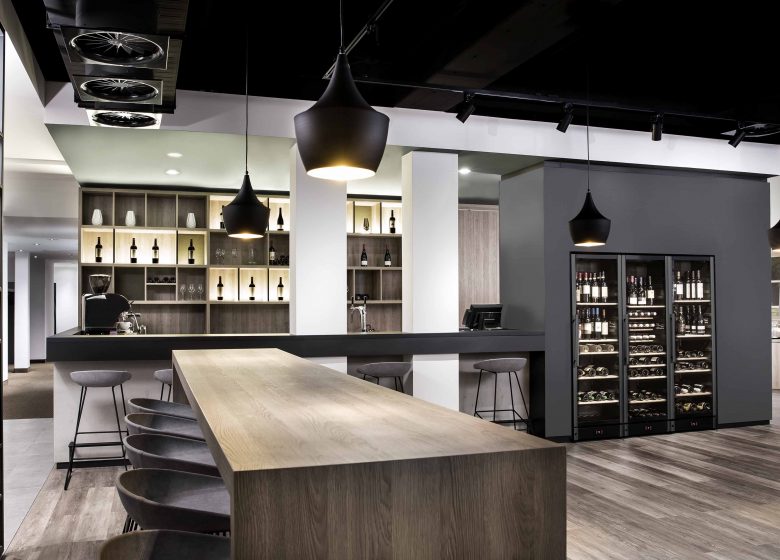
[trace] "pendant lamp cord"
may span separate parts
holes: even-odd
[[[247,23],[245,27],[245,174],[248,174],[248,83],[249,61],[249,26],[248,24],[249,18],[247,18]]]
[[[587,192],[590,193],[590,146],[589,131],[590,121],[589,117],[590,107],[590,37],[589,30],[590,18],[587,18],[585,27],[586,47],[586,141],[587,163]]]
[[[344,42],[343,19],[343,0],[339,0],[339,14],[340,36],[340,42],[339,53],[344,55]]]

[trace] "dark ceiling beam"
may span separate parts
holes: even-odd
[[[578,0],[569,0],[554,2],[547,0],[533,0],[523,3],[519,9],[429,77],[426,81],[434,84],[455,85],[470,89],[485,88],[498,79],[564,39],[578,29],[581,19],[577,18],[575,6]],[[462,100],[462,96],[434,90],[416,90],[397,103],[399,107],[442,111],[449,109]],[[622,0],[606,0],[600,3],[612,6],[618,4]]]

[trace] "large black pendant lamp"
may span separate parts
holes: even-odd
[[[374,175],[381,161],[387,141],[389,117],[374,110],[362,97],[353,80],[343,45],[343,19],[341,0],[339,4],[341,41],[333,75],[322,97],[309,109],[294,117],[295,134],[301,159],[308,175],[323,179],[343,181],[363,179]]]
[[[581,210],[569,223],[570,235],[575,246],[586,247],[602,246],[606,244],[610,231],[611,221],[600,213],[595,204],[590,189],[590,166],[589,143],[589,106],[586,106],[586,113],[587,170],[587,190],[585,200]]]
[[[780,249],[780,221],[778,221],[773,227],[768,230],[768,236],[771,249]]]
[[[248,171],[248,38],[248,26],[247,29],[246,39],[245,80],[245,173],[242,184],[235,198],[223,208],[223,221],[228,236],[241,239],[254,239],[263,237],[268,227],[270,210],[260,202],[253,191]]]

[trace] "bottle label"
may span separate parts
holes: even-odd
[[[603,337],[608,337],[609,331],[609,324],[606,320],[601,322],[601,333]]]
[[[632,296],[629,297],[629,305],[637,305],[637,297],[632,295]]]
[[[654,290],[653,289],[649,289],[647,293],[647,298],[652,300],[653,299],[655,298]]]
[[[644,297],[639,297],[638,300],[638,305],[646,305],[647,303],[646,298]]]
[[[601,289],[601,296],[602,302],[607,302],[608,296],[608,287],[606,286],[602,286]]]
[[[583,330],[585,337],[585,338],[589,338],[589,336],[592,332],[592,325],[589,321],[584,324]]]
[[[676,294],[681,297],[683,294],[683,286],[681,283],[677,283],[676,286]]]
[[[704,283],[699,282],[696,286],[696,295],[697,299],[704,299],[703,284]]]
[[[583,284],[582,291],[583,295],[590,296],[591,292],[590,287],[590,285],[586,284],[584,286]]]

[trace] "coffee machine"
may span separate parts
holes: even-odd
[[[130,303],[123,295],[107,292],[110,285],[111,276],[106,274],[94,274],[89,277],[90,287],[93,293],[82,295],[82,333],[87,334],[108,334],[114,328],[122,313],[130,311]]]

